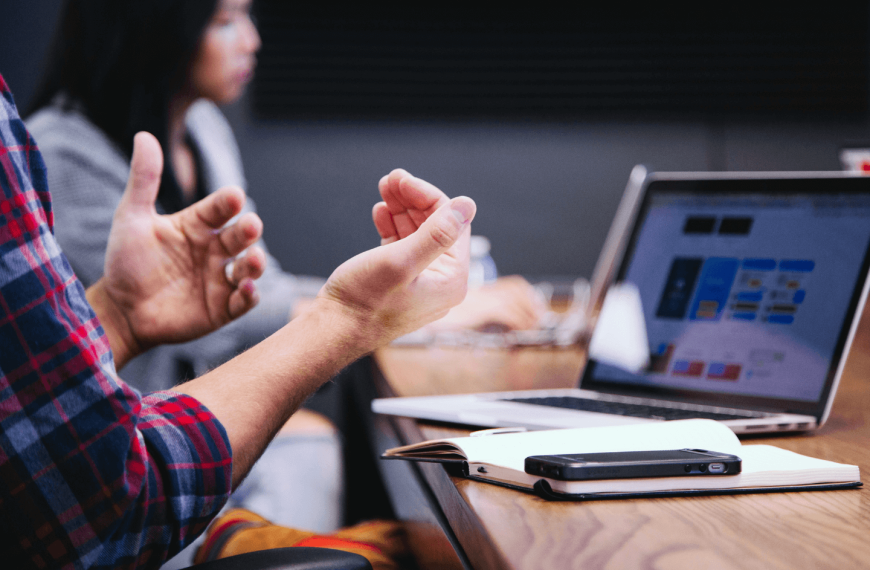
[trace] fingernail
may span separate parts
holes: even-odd
[[[454,199],[450,205],[451,212],[461,224],[465,224],[472,218],[475,212],[475,206],[474,202],[468,199]]]

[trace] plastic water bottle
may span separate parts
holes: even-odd
[[[491,246],[490,241],[484,236],[472,235],[470,241],[470,262],[468,282],[469,287],[477,287],[486,283],[490,283],[495,281],[498,275],[496,266],[494,261],[490,254]]]

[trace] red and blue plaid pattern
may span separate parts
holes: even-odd
[[[215,417],[194,398],[165,391],[143,396],[118,379],[108,341],[83,289],[55,240],[44,164],[36,145],[19,118],[9,89],[0,75],[0,567],[73,568],[123,568],[156,567],[195,538],[224,504],[231,490],[231,452],[226,433]]]

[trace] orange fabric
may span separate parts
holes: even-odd
[[[380,549],[372,545],[356,541],[335,538],[327,536],[313,536],[293,545],[296,546],[305,547],[330,548],[344,550],[349,548],[369,550],[373,552],[381,553]]]
[[[320,535],[310,532],[276,525],[250,511],[235,509],[214,521],[207,531],[204,544],[197,553],[194,562],[199,563],[212,559],[267,549],[296,546],[303,546],[329,548],[356,553],[368,559],[375,570],[397,570],[399,566],[396,559],[408,554],[403,528],[400,523],[393,521],[372,521],[342,529],[329,535]]]
[[[217,519],[212,527],[207,534],[207,538],[201,548],[205,551],[210,551],[212,548],[217,538],[224,533],[230,531],[232,527],[241,522],[246,522],[244,518],[234,517],[222,517],[219,523],[219,525]]]

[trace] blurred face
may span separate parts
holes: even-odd
[[[195,96],[207,98],[219,104],[228,103],[238,99],[253,76],[256,60],[255,55],[261,45],[260,37],[251,19],[250,13],[252,0],[220,0],[213,16],[205,30],[193,62],[191,72],[191,85]]]

